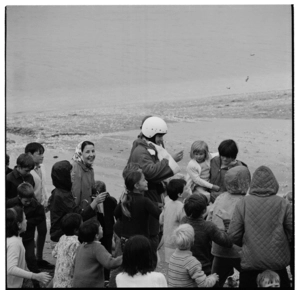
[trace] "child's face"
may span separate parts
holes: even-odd
[[[20,200],[23,206],[26,207],[30,205],[32,200],[32,198],[23,198],[25,197],[21,198],[19,197]]]
[[[221,156],[220,155],[222,165],[224,166],[228,166],[231,162],[235,160],[235,159],[229,157]]]
[[[102,238],[103,236],[103,230],[100,224],[98,232],[98,240]]]
[[[83,162],[88,165],[92,165],[94,161],[96,156],[94,146],[92,145],[86,145],[83,150],[82,154]]]
[[[34,152],[32,155],[30,152],[30,154],[32,157],[36,165],[42,164],[43,162],[44,157],[44,153],[42,153],[38,151]]]
[[[26,167],[27,168],[22,168],[18,165],[16,169],[17,169],[17,170],[20,174],[22,176],[28,176],[30,173],[31,169]]]
[[[199,163],[205,162],[204,161],[206,157],[206,155],[205,151],[195,151],[193,155],[195,160]]]
[[[141,192],[147,191],[148,189],[148,184],[146,179],[145,178],[144,174],[142,174],[142,176],[139,182],[135,185],[137,189]]]
[[[263,281],[261,287],[274,288],[278,288],[280,287],[280,283],[275,280],[272,280],[266,279],[264,280]]]

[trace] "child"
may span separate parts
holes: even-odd
[[[251,176],[247,167],[243,166],[237,166],[230,169],[226,172],[224,180],[227,191],[219,195],[215,201],[212,216],[212,221],[219,229],[223,230],[224,226],[223,221],[220,217],[219,211],[226,211],[228,219],[231,219],[235,207],[238,201],[244,198],[249,188],[251,180]],[[219,276],[219,287],[222,287],[228,276],[233,275],[233,267],[239,271],[240,271],[240,252],[241,248],[235,245],[231,248],[227,248],[217,244],[218,243],[213,242],[211,252],[214,257],[212,268],[212,273],[217,273]]]
[[[6,152],[5,163],[5,175],[6,175],[13,171],[10,167],[9,169],[10,157]]]
[[[265,271],[257,275],[257,287],[266,287],[279,288],[280,286],[280,279],[279,275],[275,272],[270,270],[265,270]]]
[[[193,244],[194,240],[194,232],[193,227],[188,224],[182,224],[174,231],[173,236],[174,242],[177,247],[175,251],[172,255],[170,259],[168,271],[168,283],[170,287],[178,287],[182,288],[191,287],[213,287],[218,280],[218,275],[214,274],[207,276],[205,274],[202,270],[202,266],[200,262],[193,256],[190,250]]]
[[[52,252],[52,257],[57,258],[56,262],[55,271],[53,281],[53,288],[72,288],[73,284],[74,262],[76,251],[80,244],[78,240],[78,232],[79,228],[82,223],[82,219],[80,215],[75,213],[69,213],[63,217],[61,223],[61,227],[64,233],[64,234],[56,245],[54,250]]]
[[[116,280],[117,287],[167,287],[167,283],[165,278],[163,274],[161,273],[154,272],[155,268],[153,266],[152,255],[152,251],[150,241],[145,236],[137,235],[130,238],[126,243],[124,249],[122,266],[123,268],[123,272],[117,275]]]
[[[34,240],[35,230],[36,226],[42,222],[46,219],[44,207],[34,198],[34,193],[32,185],[26,182],[19,184],[17,190],[18,196],[14,198],[8,200],[6,206],[8,208],[12,207],[17,206],[24,208],[25,215],[27,220],[27,228],[22,237],[23,244],[25,249],[25,256],[27,265],[30,271],[38,274],[39,270],[34,250],[35,246]]]
[[[263,270],[269,269],[274,271],[279,274],[280,278],[281,287],[289,287],[290,283],[286,268],[290,264],[291,250],[290,244],[293,238],[293,222],[291,205],[281,197],[276,195],[279,189],[279,185],[272,171],[267,166],[260,166],[253,174],[250,186],[249,194],[247,195],[236,204],[230,224],[228,232],[233,243],[241,247],[241,260],[240,287],[256,287],[256,276]]]
[[[207,191],[211,189],[214,191],[219,192],[220,187],[209,182],[210,178],[210,162],[213,154],[209,153],[208,145],[203,141],[195,141],[191,147],[190,155],[191,159],[187,166],[187,173],[186,178],[188,187],[191,188],[192,192],[199,194],[199,193],[204,194],[207,198],[209,204],[210,200],[210,193]]]
[[[194,243],[191,248],[191,251],[196,259],[200,261],[202,265],[202,269],[206,275],[211,274],[211,269],[213,257],[211,253],[211,246],[212,242],[219,244],[226,247],[232,247],[232,243],[230,239],[224,231],[219,229],[214,223],[205,220],[203,216],[206,212],[207,207],[206,203],[206,198],[203,194],[196,195],[194,194],[185,200],[184,204],[184,208],[186,215],[182,220],[182,223],[190,224],[193,228],[195,233],[195,239]]]
[[[292,206],[293,202],[293,192],[288,192],[283,196]]]
[[[44,152],[45,150],[41,143],[33,142],[26,145],[25,149],[25,153],[28,153],[33,158],[35,165],[34,169],[30,172],[33,177],[35,183],[34,187],[34,191],[35,197],[40,204],[44,206],[45,210],[47,205],[48,195],[46,187],[46,180],[45,182],[46,176],[45,169],[42,163],[44,158]],[[37,225],[37,233],[38,233],[36,241],[36,249],[37,263],[40,268],[53,269],[54,265],[50,264],[50,263],[43,259],[43,251],[46,238],[47,230],[47,225],[45,219],[41,224]]]
[[[155,203],[148,198],[144,197],[144,193],[148,190],[147,182],[143,173],[139,171],[130,172],[125,179],[125,184],[128,191],[125,195],[122,201],[117,206],[114,213],[115,217],[120,220],[121,236],[121,242],[125,243],[126,240],[132,236],[137,234],[147,236],[145,237],[150,238],[148,222],[150,216],[153,216],[158,222],[161,211]],[[157,246],[155,242],[151,241],[151,243],[153,250],[153,260],[156,263],[155,259],[157,259],[156,252]]]
[[[17,159],[17,165],[13,170],[13,171],[6,175],[6,200],[14,198],[17,196],[17,188],[21,183],[26,182],[30,183],[34,188],[35,184],[33,177],[30,173],[33,168],[34,168],[35,164],[33,158],[28,154],[24,154],[23,152]]]
[[[34,279],[45,284],[52,278],[48,273],[43,272],[38,274],[27,271],[25,259],[25,250],[20,237],[18,236],[22,233],[26,231],[27,226],[27,222],[26,217],[21,207],[17,206],[6,210],[6,227],[7,249],[7,288],[21,288],[23,283],[24,278],[29,279]]]
[[[226,191],[226,188],[224,182],[224,178],[225,174],[229,169],[233,167],[242,165],[247,167],[246,163],[236,160],[238,152],[238,148],[236,142],[233,140],[229,139],[221,142],[218,148],[219,156],[216,156],[210,160],[210,183],[217,185],[221,188],[218,192],[212,189],[211,192],[211,201],[213,204],[217,196]]]
[[[112,252],[113,227],[115,222],[114,217],[114,211],[117,205],[117,200],[106,192],[106,186],[104,182],[100,181],[96,181],[95,184],[95,189],[97,193],[97,195],[104,192],[107,193],[104,201],[97,206],[98,208],[97,218],[101,225],[103,229],[103,236],[100,241],[109,253],[113,253]],[[110,276],[110,272],[108,269],[104,269],[105,280],[108,281]]]
[[[50,239],[54,242],[58,242],[60,238],[63,234],[60,224],[62,218],[68,213],[79,213],[82,217],[84,221],[88,219],[97,216],[95,211],[97,204],[103,202],[106,196],[106,192],[99,194],[90,204],[86,200],[86,206],[83,208],[82,204],[77,206],[73,195],[71,191],[72,188],[71,175],[72,166],[68,160],[64,160],[55,163],[52,168],[51,174],[52,182],[55,188],[52,192],[48,202],[49,204],[51,224],[50,233]]]
[[[186,185],[186,181],[182,179],[171,179],[167,186],[167,193],[169,197],[169,201],[166,202],[164,209],[160,217],[160,223],[163,224],[163,238],[165,253],[165,262],[169,263],[169,260],[176,248],[172,241],[171,236],[173,232],[179,225],[181,220],[185,215],[183,208],[183,201],[185,197],[183,193]]]
[[[103,247],[99,241],[103,234],[102,229],[98,221],[94,219],[90,219],[82,224],[79,229],[79,238],[84,242],[78,247],[75,259],[75,264],[73,284],[73,288],[86,288],[90,287],[97,288],[104,288],[104,274],[103,267],[109,269],[115,268],[121,265],[122,261],[122,256],[116,257],[118,258],[113,258],[109,252]]]

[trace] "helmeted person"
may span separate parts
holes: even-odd
[[[153,116],[146,119],[142,126],[142,135],[134,141],[132,150],[128,162],[138,163],[148,183],[148,191],[145,192],[145,197],[147,197],[154,202],[161,208],[163,207],[163,196],[162,194],[165,190],[162,181],[172,176],[180,171],[180,169],[177,162],[181,160],[183,156],[183,151],[178,152],[172,157],[163,147],[163,137],[167,132],[168,130],[166,122],[161,118]],[[150,238],[153,247],[157,249],[159,242],[159,221],[151,217],[149,220],[149,226]]]

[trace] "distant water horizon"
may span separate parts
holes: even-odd
[[[35,113],[97,108],[136,102],[142,103],[200,98],[210,96],[292,89],[292,38],[291,5],[279,5],[197,6],[7,6],[6,13],[6,112],[8,116],[17,113]]]

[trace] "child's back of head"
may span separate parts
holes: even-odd
[[[81,242],[91,243],[96,240],[96,236],[99,235],[99,229],[100,225],[98,221],[94,219],[90,219],[82,223],[79,228],[79,233],[78,235]]]
[[[34,191],[33,187],[30,183],[26,182],[22,182],[17,188],[17,191],[19,198],[23,198],[30,199],[34,197]]]
[[[174,243],[179,250],[189,250],[192,246],[194,242],[194,230],[192,226],[188,224],[183,224],[174,230],[172,237]]]
[[[257,275],[257,286],[260,287],[280,287],[280,279],[279,275],[275,272],[270,270],[265,270],[265,271]]]
[[[64,160],[55,163],[52,168],[51,173],[52,182],[55,187],[61,189],[68,191],[70,191],[72,187],[71,174],[72,166],[70,162],[66,160]]]
[[[152,257],[152,251],[151,244],[148,238],[144,236],[140,235],[135,235],[127,240],[124,247],[123,258],[123,264],[122,262],[123,269],[128,275],[133,276],[138,273],[140,273],[143,275],[148,273],[154,271],[155,268]]]
[[[183,192],[184,188],[186,184],[186,181],[183,179],[171,179],[167,185],[167,188],[166,188],[168,196],[169,196],[171,200],[176,201],[178,198]]]
[[[247,167],[243,166],[235,166],[227,171],[224,177],[224,183],[226,187],[227,192],[231,194],[239,194],[246,195],[247,192],[250,186],[251,179],[251,175],[249,170]]]
[[[76,235],[82,222],[82,216],[76,213],[67,213],[62,219],[61,224],[61,228],[63,232],[66,236],[71,236]]]
[[[24,154],[20,154],[16,162],[18,167],[21,168],[26,168],[32,170],[35,166],[35,165],[34,161],[31,155],[27,153],[22,153]]]
[[[14,236],[18,236],[19,234],[19,224],[22,223],[22,222],[24,218],[23,210],[21,207],[17,206],[14,206],[16,207],[6,209],[6,237],[8,238]]]
[[[193,219],[196,219],[203,215],[206,211],[207,207],[207,199],[205,195],[201,194],[193,194],[187,198],[184,203],[184,209],[187,216]]]

